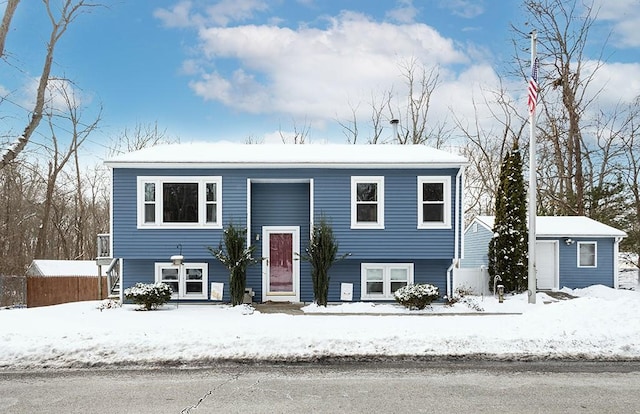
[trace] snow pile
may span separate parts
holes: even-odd
[[[460,302],[450,308],[436,304],[423,311],[409,311],[400,306],[363,303],[343,304],[320,309],[311,305],[305,307],[305,315],[272,314],[260,313],[249,306],[205,305],[166,305],[158,311],[147,312],[137,311],[135,305],[99,310],[100,302],[84,302],[46,307],[0,311],[0,368],[10,369],[106,366],[143,366],[195,364],[204,365],[220,360],[312,360],[326,357],[471,356],[511,359],[546,358],[640,359],[640,292],[610,289],[602,285],[566,292],[578,298],[567,300],[556,299],[538,293],[536,305],[528,305],[526,295],[507,296],[502,305],[493,297],[473,298],[485,311],[479,312]]]

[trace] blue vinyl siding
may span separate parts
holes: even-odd
[[[309,238],[310,208],[309,181],[313,180],[314,223],[324,215],[333,226],[334,234],[339,244],[339,254],[351,253],[350,258],[335,265],[332,274],[331,300],[339,300],[340,281],[354,283],[354,300],[360,300],[360,262],[398,262],[415,263],[416,283],[435,283],[444,293],[446,270],[454,257],[455,197],[458,191],[455,178],[459,169],[173,169],[139,169],[115,168],[113,172],[112,221],[113,255],[124,259],[123,288],[127,287],[138,281],[154,281],[154,262],[168,262],[171,256],[179,253],[180,244],[186,262],[209,262],[209,282],[225,282],[225,298],[228,298],[228,277],[226,272],[207,250],[207,246],[217,247],[222,239],[223,229],[137,229],[137,176],[222,176],[222,214],[224,227],[233,222],[235,226],[245,227],[247,218],[247,179],[253,179],[251,228],[248,236],[257,246],[256,256],[260,257],[262,243],[254,238],[264,225],[300,225],[301,251],[306,248]],[[351,229],[351,176],[385,176],[385,228],[380,230]],[[417,176],[451,176],[451,229],[417,229]],[[309,264],[301,261],[301,301],[313,301]],[[261,297],[261,263],[249,268],[247,286],[256,290],[256,298]],[[306,182],[294,183],[265,183],[258,180],[300,180]]]
[[[122,285],[124,289],[132,286],[136,283],[155,283],[155,262],[170,263],[168,259],[151,260],[147,259],[129,259],[123,261],[123,278]],[[187,263],[191,262],[208,263],[208,289],[212,282],[219,282],[225,284],[223,301],[230,301],[229,290],[229,274],[226,268],[217,260],[211,256],[206,260],[186,260]]]
[[[464,257],[461,262],[461,267],[466,268],[476,268],[488,265],[488,249],[489,243],[493,235],[493,232],[482,225],[478,224],[477,227],[477,232],[473,232],[473,223],[464,234]]]
[[[565,287],[573,289],[580,288],[596,284],[600,284],[611,287],[614,286],[614,238],[573,238],[577,242],[568,246],[564,243],[563,238],[558,239],[548,238],[543,239],[539,237],[539,240],[559,240],[559,288]],[[597,242],[597,267],[593,268],[577,267],[578,242]]]
[[[251,239],[256,248],[254,257],[263,257],[262,246],[262,226],[300,226],[300,249],[303,253],[308,246],[310,235],[309,201],[310,197],[309,183],[251,183]],[[247,286],[252,288],[256,293],[256,298],[262,298],[262,264],[258,264],[249,268],[247,272]],[[300,267],[300,282],[301,298],[313,294],[310,277],[310,270],[309,263],[301,260]],[[261,240],[256,240],[258,234]]]
[[[360,301],[361,295],[361,264],[374,261],[362,261],[349,258],[345,260],[337,262],[329,271],[330,279],[329,293],[328,298],[329,302],[340,302],[340,293],[341,283],[353,283],[353,301]],[[438,287],[441,297],[446,294],[446,277],[447,269],[451,264],[451,260],[422,260],[408,261],[395,260],[391,261],[384,261],[384,263],[414,263],[414,284],[420,284],[427,283],[432,284]],[[311,292],[311,299],[306,298],[301,300],[313,301],[312,290]],[[377,264],[383,261],[376,261]]]
[[[334,232],[342,252],[350,252],[355,259],[381,260],[386,259],[415,259],[422,258],[451,260],[454,255],[454,230],[455,216],[454,212],[456,188],[455,175],[458,170],[358,170],[352,171],[330,170],[315,178],[314,213],[316,217],[325,216],[331,219]],[[450,229],[417,229],[417,177],[422,175],[450,176],[452,178],[451,201],[452,225]],[[385,229],[351,229],[351,183],[350,179],[351,175],[366,176],[384,176]]]

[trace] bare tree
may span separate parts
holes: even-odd
[[[45,102],[46,89],[50,79],[55,49],[59,41],[70,25],[81,12],[96,5],[88,3],[84,0],[65,0],[57,16],[56,12],[57,8],[51,6],[49,0],[43,0],[51,26],[51,30],[46,49],[46,54],[38,82],[35,103],[28,123],[21,134],[3,151],[0,160],[0,170],[12,162],[25,147],[42,119]],[[4,44],[12,17],[18,2],[14,0],[8,2],[0,31],[0,41]]]
[[[587,108],[594,102],[599,92],[589,88],[598,69],[602,64],[602,55],[590,60],[595,66],[586,70],[585,66],[587,61],[585,50],[588,44],[590,32],[597,14],[592,4],[585,4],[577,1],[551,0],[525,0],[524,5],[530,20],[530,24],[538,30],[538,50],[540,58],[542,76],[539,80],[542,98],[538,134],[542,145],[547,146],[548,160],[553,163],[553,167],[555,183],[549,183],[548,188],[555,187],[554,212],[558,214],[585,214],[585,202],[589,186],[585,181],[585,164],[590,154],[584,149],[587,145],[583,134],[586,124],[584,117]],[[523,38],[528,38],[528,34],[513,26],[514,31]],[[523,65],[521,69],[522,73],[526,72]]]
[[[282,143],[305,144],[309,135],[310,131],[310,125],[306,121],[302,127],[303,128],[299,128],[294,120],[293,125],[293,133],[289,136],[282,131],[282,127],[279,128],[279,133]]]
[[[394,98],[398,95],[393,87],[383,93],[378,100],[373,93],[370,102],[370,124],[371,132],[367,139],[367,143],[374,144],[392,142],[398,144],[428,144],[437,148],[442,146],[451,134],[452,130],[447,124],[446,120],[432,124],[430,124],[429,114],[432,96],[439,83],[439,73],[437,67],[428,67],[419,62],[416,57],[400,63],[399,68],[400,75],[406,89],[406,94],[394,102]],[[358,114],[358,106],[351,106],[351,119],[346,121],[338,120],[340,126],[349,143],[356,143],[360,134]],[[385,125],[394,118],[400,121],[396,136],[391,136],[390,140],[383,139]]]
[[[79,148],[96,128],[100,120],[100,115],[87,125],[82,122],[79,110],[79,103],[73,90],[68,82],[57,83],[53,93],[59,94],[63,99],[66,107],[64,115],[58,114],[56,108],[51,108],[46,114],[50,131],[51,145],[48,149],[50,157],[46,179],[46,190],[43,202],[43,210],[34,254],[35,258],[44,258],[47,254],[47,247],[50,236],[49,230],[52,222],[51,217],[54,207],[54,199],[58,178],[70,159],[76,155]],[[70,123],[69,145],[66,149],[62,149],[58,137],[59,128],[56,126],[56,122],[63,115]],[[54,223],[61,223],[59,217]],[[69,255],[68,248],[64,255]],[[77,193],[71,189],[70,194]],[[81,187],[75,190],[80,191]]]
[[[172,138],[167,135],[166,129],[159,129],[157,121],[153,123],[143,124],[138,123],[132,129],[126,128],[116,137],[112,141],[110,155],[115,155],[138,150],[163,144],[179,143],[179,138]]]
[[[400,144],[424,144],[428,142],[438,148],[442,142],[443,124],[438,124],[434,127],[429,127],[429,113],[432,95],[439,83],[439,73],[437,67],[428,68],[419,62],[415,57],[400,64],[401,75],[407,88],[406,105],[394,108],[389,102],[388,106],[390,119],[400,119],[400,123],[398,131],[398,136],[393,138]]]
[[[506,90],[501,86],[499,90],[491,92],[487,91],[480,103],[472,99],[475,115],[471,121],[458,117],[452,108],[453,116],[458,133],[466,140],[461,149],[462,154],[470,162],[466,172],[466,187],[465,191],[466,215],[470,218],[475,215],[494,214],[495,198],[499,183],[500,165],[507,152],[516,141],[520,148],[527,148],[526,141],[522,134],[528,122],[518,112],[514,102],[510,98]],[[479,106],[488,109],[492,121],[490,127],[481,123]]]
[[[2,20],[0,24],[0,59],[4,54],[4,50],[6,39],[8,34],[12,19],[19,2],[19,0],[8,0]]]

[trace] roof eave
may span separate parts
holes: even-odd
[[[167,162],[160,161],[148,162],[112,161],[105,161],[105,165],[111,168],[126,168],[153,169],[157,168],[184,169],[206,168],[227,169],[242,168],[240,169],[257,168],[279,169],[282,168],[300,168],[304,169],[319,168],[386,168],[399,169],[422,168],[459,168],[469,164],[466,162],[426,162],[417,163],[413,162],[405,163],[389,163],[379,162],[375,163],[357,162],[344,163],[322,162],[275,162],[271,163],[257,162]]]

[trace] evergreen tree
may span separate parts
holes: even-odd
[[[237,229],[231,222],[224,231],[223,237],[217,249],[210,247],[208,249],[229,271],[229,281],[231,302],[233,306],[239,305],[243,303],[246,280],[246,273],[248,266],[260,262],[261,258],[256,259],[252,257],[255,247],[254,245],[246,247],[246,229]]]
[[[331,225],[327,222],[326,218],[322,217],[318,225],[314,225],[312,237],[304,255],[300,255],[301,259],[309,261],[311,265],[311,273],[315,302],[320,306],[326,306],[328,301],[328,293],[330,277],[328,273],[330,268],[335,262],[344,258],[350,254],[346,254],[340,257],[336,257],[338,249],[338,244],[333,233]]]
[[[498,278],[498,284],[503,284],[506,292],[522,292],[528,289],[528,241],[527,218],[527,197],[524,182],[522,157],[516,141],[512,149],[506,155],[501,166],[500,175],[500,182],[496,198],[494,229],[494,235],[489,245],[489,265],[490,283],[492,288],[495,278]]]

